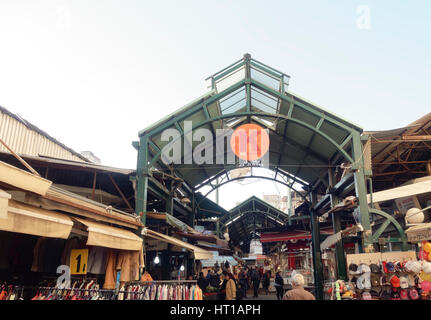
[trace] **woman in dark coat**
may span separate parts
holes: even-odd
[[[275,286],[277,294],[277,299],[281,301],[284,293],[284,281],[279,272],[276,273],[275,282]]]
[[[265,292],[267,296],[269,292],[268,288],[269,290],[270,280],[270,272],[268,271],[264,273],[262,279],[262,285],[265,291]]]

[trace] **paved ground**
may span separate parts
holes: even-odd
[[[248,291],[247,294],[247,298],[246,298],[242,300],[256,300],[254,301],[261,300],[277,300],[276,294],[271,292],[267,295],[262,291],[263,292],[259,292],[259,294],[258,298],[253,298],[253,291]]]
[[[258,301],[261,300],[277,300],[276,294],[275,293],[273,294],[269,293],[268,295],[262,294],[259,295],[258,298],[253,298],[253,294],[247,296],[247,298],[242,300]]]

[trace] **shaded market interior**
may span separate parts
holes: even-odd
[[[406,239],[404,216],[399,213],[393,199],[380,192],[428,180],[431,173],[431,113],[403,128],[391,130],[367,132],[357,125],[289,91],[290,76],[244,54],[243,58],[207,78],[211,90],[167,117],[139,132],[139,140],[132,143],[138,152],[137,169],[113,168],[94,163],[60,143],[35,126],[3,108],[1,112],[60,147],[65,154],[42,153],[19,150],[20,144],[1,136],[41,177],[52,182],[46,194],[35,195],[33,191],[2,181],[0,185],[14,200],[72,216],[74,225],[71,230],[89,235],[89,224],[95,222],[144,237],[145,267],[155,279],[169,279],[177,276],[178,271],[184,278],[209,265],[204,261],[222,262],[231,256],[233,264],[253,256],[287,253],[289,268],[300,269],[302,261],[310,272],[316,296],[322,300],[324,280],[329,277],[326,262],[334,260],[337,279],[347,277],[345,252],[364,253],[392,250],[407,251],[411,246]],[[210,200],[209,195],[226,185],[247,179],[270,180],[290,190],[301,199],[301,204],[284,212],[254,195],[229,210],[223,209],[223,203]],[[228,161],[231,153],[228,134],[221,149],[217,146],[218,129],[231,133],[243,124],[256,124],[268,131],[270,143],[266,161],[243,161],[236,156],[233,163]],[[179,163],[166,164],[162,159],[163,151],[173,141],[181,141]],[[0,161],[23,170],[28,169],[17,157],[2,148],[0,152]],[[210,163],[196,164],[190,155],[203,149],[212,151]],[[356,230],[340,241],[325,241],[345,230],[361,224],[361,231]],[[427,203],[431,190],[426,187],[414,194],[420,203]],[[192,135],[201,128],[211,133],[211,140],[203,142]],[[249,252],[253,241],[260,241],[262,252]],[[170,130],[179,131],[179,136],[164,139],[163,133]],[[112,241],[105,241],[104,245],[116,248]],[[328,259],[326,250],[332,248],[332,256]],[[156,256],[161,263],[154,263]]]

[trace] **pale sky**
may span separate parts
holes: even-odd
[[[407,125],[430,111],[431,65],[430,23],[431,1],[346,0],[292,1],[203,1],[137,1],[77,0],[37,1],[1,0],[0,8],[0,105],[32,122],[76,151],[91,150],[106,165],[135,168],[137,154],[131,145],[140,130],[207,92],[205,78],[242,57],[247,52],[257,59],[292,76],[289,90],[369,130],[390,129]],[[270,185],[254,183],[242,188],[239,197],[244,199],[268,189]],[[357,23],[359,16],[357,10],[362,4],[370,9],[370,29],[359,29]],[[233,185],[222,190],[221,197],[228,208],[239,200],[231,197]],[[267,182],[272,185],[270,193],[278,193],[272,182]]]

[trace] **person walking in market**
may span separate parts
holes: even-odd
[[[253,285],[254,294],[254,298],[258,298],[258,294],[260,282],[260,275],[258,270],[256,269],[258,268],[253,268],[251,274],[251,278]]]
[[[281,276],[280,271],[277,271],[275,279],[275,286],[276,290],[277,300],[282,300],[284,291],[284,280]]]
[[[210,274],[209,281],[209,285],[215,288],[219,288],[220,284],[220,279],[219,275],[217,275],[212,269]]]
[[[247,273],[245,269],[242,269],[239,274],[238,278],[239,280],[240,294],[241,298],[247,298],[247,293],[246,295],[248,283],[247,282]]]
[[[266,295],[268,295],[269,291],[270,281],[270,271],[266,271],[263,275],[262,278],[262,285],[265,291]]]
[[[219,292],[219,299],[221,300],[225,300],[226,298],[226,286],[229,279],[228,278],[228,273],[227,271],[223,271],[222,274],[222,281]]]
[[[226,300],[236,300],[236,293],[237,295],[236,289],[236,285],[233,274],[232,276],[232,273],[228,273],[227,276],[228,282],[227,280],[226,287]]]
[[[204,292],[205,292],[208,285],[209,285],[209,281],[204,277],[203,272],[200,272],[199,275],[199,279],[198,277],[197,283],[200,289]]]
[[[304,277],[299,272],[292,277],[292,286],[293,288],[291,290],[287,291],[283,298],[283,300],[316,300],[313,294],[312,294],[304,289],[304,282],[305,284]]]

